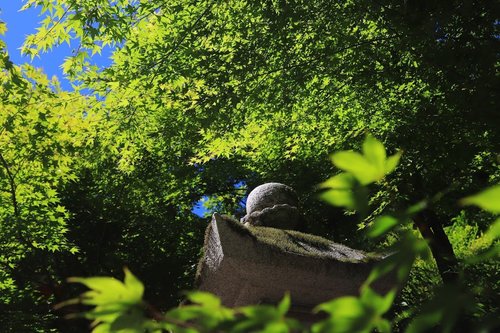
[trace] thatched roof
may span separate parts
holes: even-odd
[[[265,302],[278,302],[285,292],[290,292],[294,304],[307,308],[336,297],[357,294],[360,286],[368,275],[374,263],[381,259],[381,256],[367,253],[344,246],[320,237],[295,231],[263,227],[246,226],[229,217],[214,214],[211,223],[207,229],[204,247],[204,255],[200,262],[197,278],[198,288],[218,295],[225,306],[240,306]],[[378,287],[382,292],[389,289],[389,283],[382,283]]]

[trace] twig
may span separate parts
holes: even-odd
[[[10,170],[9,166],[7,162],[3,156],[1,152],[0,154],[0,161],[6,171],[9,180],[11,199],[13,204],[14,210],[14,215],[15,215],[17,219],[20,216],[18,206],[16,194],[16,189],[15,180]]]

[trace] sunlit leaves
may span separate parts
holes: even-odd
[[[291,298],[287,293],[280,303],[275,306],[266,305],[257,307],[249,306],[241,309],[240,311],[248,317],[236,326],[236,331],[245,332],[251,330],[259,329],[263,332],[289,332],[301,328],[301,325],[295,320],[286,317],[286,316],[291,305]]]
[[[384,215],[384,216],[377,217],[372,224],[368,232],[368,235],[373,238],[375,238],[381,236],[385,234],[391,230],[396,226],[399,224],[399,220],[396,218],[388,215]]]
[[[136,303],[142,299],[143,286],[139,283],[123,283],[113,278],[105,277],[93,277],[89,278],[71,278],[68,282],[80,283],[92,290],[82,294],[82,300],[83,304],[102,306],[110,305],[111,304],[120,306],[131,305]],[[131,279],[130,272],[126,271],[126,279]]]
[[[215,309],[220,307],[221,305],[221,301],[215,296],[209,293],[205,292],[198,291],[196,292],[191,292],[187,294],[187,298],[191,301],[200,305],[205,306],[210,309]]]
[[[472,196],[467,197],[461,200],[462,205],[474,205],[479,207],[489,212],[496,214],[500,214],[500,185],[496,185],[485,190],[479,193]]]
[[[329,189],[320,195],[321,199],[335,206],[345,207],[345,208],[354,210],[357,209],[362,209],[361,204],[367,201],[366,192],[352,175],[347,173],[341,173],[332,177],[320,185],[320,187]]]
[[[302,326],[297,321],[286,317],[291,302],[290,298],[287,294],[277,306],[267,305],[246,306],[246,307],[232,309],[222,306],[220,300],[215,296],[208,293],[197,291],[188,294],[188,299],[195,304],[181,307],[170,311],[166,313],[163,324],[165,328],[169,328],[177,332],[211,332],[215,331],[224,332],[247,332],[251,331],[268,332],[289,332]]]
[[[1,21],[0,22],[0,35],[4,35],[5,34],[7,30],[7,26],[5,22]]]
[[[286,317],[291,304],[291,299],[287,294],[277,306],[267,305],[260,305],[231,309],[222,305],[220,299],[209,293],[198,291],[187,293],[187,299],[192,303],[170,310],[165,315],[155,312],[153,313],[155,321],[148,317],[147,311],[156,311],[145,303],[142,299],[144,288],[141,282],[126,268],[124,282],[108,277],[71,278],[70,282],[80,283],[91,289],[77,298],[62,303],[57,307],[63,307],[71,304],[80,303],[93,306],[93,308],[83,314],[87,318],[93,320],[93,332],[134,332],[156,332],[162,329],[166,329],[176,332],[239,332],[243,333],[253,331],[273,333],[278,332],[294,332],[303,327],[295,320]]]
[[[233,311],[224,307],[220,303],[209,301],[205,303],[207,297],[216,298],[214,295],[201,295],[205,300],[200,299],[199,295],[193,295],[198,299],[204,303],[190,305],[170,310],[165,314],[166,321],[165,326],[166,328],[175,329],[180,326],[178,330],[182,332],[182,323],[187,323],[191,321],[192,325],[185,325],[188,327],[193,327],[187,330],[194,332],[216,330],[217,327],[227,320],[231,320],[234,316]],[[196,330],[198,329],[195,328],[205,328]]]
[[[366,287],[361,290],[360,298],[351,296],[341,297],[320,305],[316,309],[316,311],[323,311],[329,313],[329,318],[312,326],[312,332],[317,333],[324,332],[339,333],[362,332],[372,332],[374,328],[381,332],[390,332],[390,322],[382,317],[391,307],[397,291],[392,290],[383,296],[379,295],[369,287]]]
[[[82,294],[80,298],[71,300],[61,304],[60,306],[81,302],[81,303],[94,306],[92,310],[85,313],[86,318],[93,320],[94,332],[113,332],[124,331],[132,333],[135,332],[149,332],[146,327],[147,320],[144,316],[144,310],[142,304],[142,299],[144,287],[140,281],[126,268],[124,282],[108,277],[72,278],[68,281],[82,284],[91,290]]]
[[[369,332],[371,327],[368,320],[371,315],[362,302],[356,297],[351,296],[349,297],[342,297],[316,307],[318,311],[324,311],[330,313],[330,319],[324,322],[319,323],[313,326],[312,331],[316,333],[323,332],[334,332],[338,333],[342,332],[346,333],[355,331],[360,332]]]
[[[363,185],[366,185],[377,181],[381,179],[387,174],[393,171],[397,165],[401,154],[399,153],[396,154],[387,158],[385,148],[382,143],[370,135],[368,135],[363,144],[363,154],[352,151],[343,151],[335,153],[331,156],[332,161],[338,168],[351,174]]]
[[[461,200],[461,204],[466,205],[474,205],[479,207],[486,211],[497,215],[500,214],[500,185],[496,185],[474,195],[465,198]],[[500,257],[500,244],[497,242],[500,237],[500,218],[497,218],[491,225],[484,235],[481,237],[484,242],[491,245],[491,247],[485,251],[479,253],[474,257],[468,258],[467,262],[471,264],[491,259]]]
[[[367,212],[368,204],[368,193],[364,185],[366,185],[380,180],[387,174],[393,171],[399,162],[400,152],[387,158],[385,148],[382,143],[370,135],[368,135],[363,144],[363,154],[352,151],[342,151],[335,153],[331,156],[334,165],[345,172],[332,177],[320,185],[320,188],[324,188],[329,189],[320,194],[321,199],[333,205],[347,208],[358,211],[363,215]]]

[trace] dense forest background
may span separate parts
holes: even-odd
[[[417,261],[394,311],[404,314],[405,306],[417,306],[429,298],[435,285],[456,281],[462,258],[473,256],[493,245],[481,237],[494,219],[488,212],[458,205],[460,199],[500,182],[500,121],[498,100],[499,8],[498,1],[421,1],[233,0],[227,1],[29,0],[24,7],[36,6],[48,14],[35,35],[27,36],[22,52],[33,57],[71,39],[79,45],[61,66],[74,87],[70,92],[61,89],[57,79],[50,79],[28,64],[13,64],[4,45],[0,40],[0,327],[2,332],[67,332],[88,331],[87,324],[62,320],[63,310],[53,310],[53,305],[76,295],[80,290],[64,282],[69,276],[122,275],[125,264],[147,285],[145,298],[162,311],[179,304],[180,292],[191,288],[208,220],[193,213],[193,207],[203,199],[207,216],[214,210],[240,217],[245,214],[242,202],[249,190],[266,181],[277,181],[292,186],[299,193],[301,208],[308,220],[307,231],[364,250],[382,250],[395,241],[391,233],[381,240],[369,240],[358,231],[381,214],[402,209],[425,199],[426,207],[411,219],[416,232],[428,241],[432,259]],[[403,151],[399,166],[394,172],[370,188],[369,210],[362,218],[318,200],[318,185],[337,172],[328,160],[330,152],[360,148],[368,131],[381,140],[389,152]],[[466,267],[459,276],[474,292],[485,316],[498,317],[499,265],[493,260]],[[102,69],[90,63],[90,58],[106,47],[113,47],[112,64]],[[9,27],[0,22],[0,34]]]

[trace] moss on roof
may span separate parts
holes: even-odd
[[[246,226],[230,216],[225,215],[221,216],[225,223],[231,228],[233,232],[237,233],[244,237],[248,237],[259,244],[263,245],[272,251],[279,253],[287,252],[311,258],[333,260],[352,263],[369,262],[373,260],[380,260],[383,256],[379,254],[362,252],[364,251],[354,250],[321,237],[292,230],[286,230],[268,227],[260,227]],[[205,253],[204,252],[198,264],[195,280],[195,285],[196,289],[200,285],[202,272],[204,268],[203,262],[204,262]],[[335,252],[342,253],[347,249],[363,255],[363,259],[350,258],[349,256],[332,256]],[[207,227],[205,234],[205,240],[204,245],[207,246],[213,227],[211,222]],[[204,246],[203,251],[206,250]]]
[[[292,230],[286,230],[268,227],[256,226],[246,226],[234,219],[228,216],[222,216],[232,230],[242,235],[251,237],[255,241],[280,252],[287,252],[315,258],[332,258],[332,254],[336,252],[341,252],[347,249],[365,255],[363,260],[340,256],[336,256],[335,260],[347,262],[366,262],[375,259],[380,259],[379,255],[351,249],[321,237]]]

